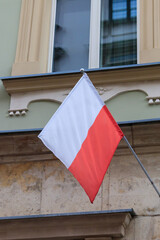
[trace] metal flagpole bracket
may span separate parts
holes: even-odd
[[[85,73],[84,68],[81,68],[80,71],[83,75]]]
[[[130,144],[125,136],[123,138],[126,142],[134,156],[136,158],[142,169],[151,183],[158,195],[160,198],[160,193],[155,185],[150,177],[148,173],[139,159],[137,155]]]

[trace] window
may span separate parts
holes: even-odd
[[[41,1],[29,0],[23,0],[21,7],[20,21],[15,60],[12,66],[12,75],[18,75],[44,73],[49,72],[56,71],[56,63],[58,67],[58,58],[59,58],[67,53],[66,49],[58,43],[58,36],[56,31],[59,31],[58,35],[62,34],[62,29],[57,26],[55,32],[56,9],[58,15],[58,4],[60,5],[77,2],[83,2],[89,6],[82,9],[86,12],[85,18],[81,17],[84,14],[79,13],[79,21],[76,34],[81,37],[78,40],[80,46],[83,37],[83,54],[80,55],[82,50],[78,46],[76,49],[77,52],[73,54],[73,58],[72,65],[79,55],[80,56],[81,62],[75,66],[71,67],[71,63],[66,71],[78,70],[82,67],[89,68],[96,68],[110,66],[129,64],[159,62],[160,60],[160,24],[158,20],[160,18],[159,1],[133,0],[118,0],[114,1],[102,0],[89,0],[83,1],[79,0],[61,0],[61,4],[60,4],[60,0],[45,0]],[[58,49],[56,55],[56,60],[53,61],[53,45]],[[107,13],[110,24],[107,31],[107,20],[106,22]],[[74,18],[72,22],[76,26]],[[73,43],[73,40],[70,44],[70,47]],[[81,60],[84,55],[85,59]],[[72,12],[72,4],[70,4]],[[80,23],[84,28],[80,27]],[[63,27],[63,33],[65,32]],[[63,71],[63,67],[60,71]],[[108,38],[106,37],[108,33]]]
[[[53,60],[53,72],[78,70],[82,67],[86,68],[105,67],[112,66],[133,64],[137,63],[137,27],[136,21],[137,5],[136,0],[70,0],[57,0],[55,26]],[[96,41],[92,39],[98,39]]]
[[[102,0],[101,21],[101,31],[100,48],[101,52],[100,57],[100,66],[102,67],[122,65],[137,64],[137,37],[136,14],[136,0]]]

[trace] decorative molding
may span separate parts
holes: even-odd
[[[160,104],[160,97],[146,97],[148,100],[148,104],[152,105],[156,104]]]
[[[52,0],[22,0],[20,20],[18,38],[15,62],[12,67],[12,75],[31,74],[43,73],[47,72],[49,44],[50,32],[51,14],[52,4]]]
[[[108,92],[112,90],[114,88],[109,87],[111,88],[105,87],[96,87],[97,91],[98,91],[99,95],[102,95],[106,92]]]
[[[17,77],[11,77],[2,79],[4,85],[6,90],[11,97],[10,104],[9,112],[9,116],[24,116],[28,110],[28,106],[31,102],[44,100],[49,101],[53,101],[61,103],[65,98],[81,76],[77,71],[76,73],[60,74],[52,74],[36,75]],[[125,92],[136,91],[141,91],[145,93],[149,105],[156,105],[160,104],[160,64],[153,65],[145,65],[125,68],[110,69],[93,71],[87,72],[90,78],[104,101],[107,101],[120,94]]]
[[[11,99],[9,112],[9,116],[23,116],[27,113],[29,104],[34,101],[39,101],[43,100],[48,101],[52,101],[62,103],[71,90],[72,89],[61,89],[57,90],[53,89],[53,90],[38,91],[34,91],[23,93],[24,94],[18,93],[13,93]],[[104,85],[101,87],[97,87],[97,89],[103,101],[105,102],[111,99],[116,96],[125,92],[136,91],[140,91],[144,92],[147,96],[146,99],[148,100],[148,104],[151,105],[156,104],[160,104],[160,96],[158,97],[157,98],[158,91],[160,95],[160,93],[158,89],[160,89],[160,82],[158,85],[156,81],[151,83],[146,82],[142,84],[143,83],[137,83],[139,82],[129,84],[129,85],[125,83],[121,84],[117,84],[116,87],[114,84]]]
[[[121,67],[96,70],[89,70],[87,73],[93,83],[96,87],[100,87],[104,85],[114,84],[115,87],[118,84],[126,84],[130,85],[132,83],[140,83],[149,82],[151,83],[155,81],[160,83],[160,64],[155,64],[151,65],[145,64],[147,65],[136,65],[128,67]],[[26,92],[56,89],[66,89],[72,88],[77,82],[81,76],[82,76],[80,72],[74,72],[72,73],[64,73],[60,74],[52,73],[48,74],[34,75],[18,76],[1,78],[8,94],[19,93],[26,93]]]

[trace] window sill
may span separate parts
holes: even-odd
[[[6,77],[2,79],[5,88],[7,92],[11,97],[9,113],[10,116],[18,116],[25,115],[28,110],[28,106],[30,102],[44,100],[60,102],[61,103],[71,90],[82,75],[81,72],[76,72],[56,73],[33,75]],[[134,91],[141,91],[145,92],[147,96],[148,104],[160,104],[160,94],[158,89],[160,88],[160,63],[156,63],[154,64],[146,64],[136,65],[121,67],[116,67],[101,69],[97,69],[87,70],[86,72],[97,89],[103,100],[106,101],[110,99],[123,92]]]

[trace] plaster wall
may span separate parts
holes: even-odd
[[[21,0],[0,0],[0,50],[0,76],[10,76],[11,74],[12,64],[13,64],[16,52],[17,39],[19,23],[20,12],[21,4]]]

